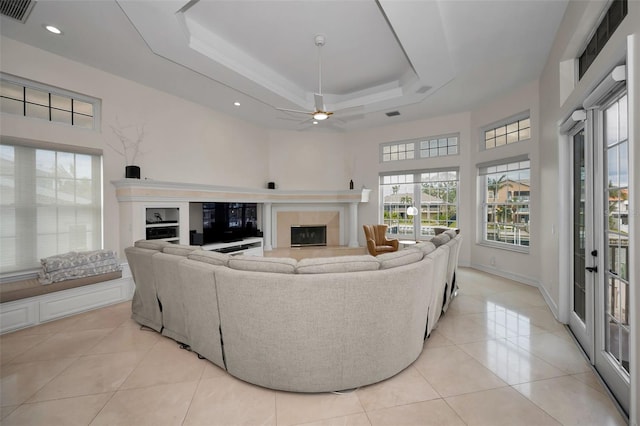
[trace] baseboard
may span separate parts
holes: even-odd
[[[476,264],[472,264],[469,266],[475,269],[505,278],[524,284],[526,284],[535,287],[539,287],[538,280],[533,278],[518,274],[502,270],[495,268],[488,267],[484,265]]]
[[[538,288],[550,309],[556,320],[557,320],[562,323],[565,323],[559,319],[559,310],[557,305],[548,292],[545,286],[540,283],[538,286]]]
[[[0,304],[0,334],[34,326],[39,324],[114,304],[131,300],[135,286],[127,264],[122,264],[122,278],[46,294],[30,298],[12,301]]]

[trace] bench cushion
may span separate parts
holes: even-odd
[[[121,271],[107,273],[86,277],[57,282],[51,284],[45,285],[40,284],[37,278],[7,283],[0,284],[0,303],[23,299],[42,295],[54,292],[83,286],[120,278],[123,276]]]

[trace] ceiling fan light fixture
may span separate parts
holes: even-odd
[[[313,114],[313,118],[316,120],[320,120],[321,121],[326,119],[330,116],[325,112],[321,111],[318,111]]]

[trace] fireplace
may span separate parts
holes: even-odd
[[[320,246],[327,246],[327,225],[292,225],[290,229],[291,231],[291,247]]]

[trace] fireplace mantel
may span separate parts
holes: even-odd
[[[121,244],[125,246],[133,242],[140,234],[134,230],[141,207],[145,204],[203,202],[254,202],[263,204],[264,250],[272,250],[272,205],[296,205],[323,204],[348,206],[348,247],[358,247],[357,207],[359,203],[368,203],[371,190],[364,188],[357,190],[289,190],[254,188],[245,188],[200,184],[131,179],[122,179],[110,181],[116,189],[116,197],[120,204],[121,229],[131,229],[133,234],[126,238],[121,233]],[[188,223],[187,232],[180,235],[188,235]]]
[[[337,190],[333,191],[305,190],[288,190],[253,188],[245,188],[200,184],[131,179],[112,180],[111,182],[116,188],[116,196],[119,201],[175,201],[198,202],[233,201],[242,202],[273,203],[351,203],[368,202],[371,190],[365,188],[358,190]]]

